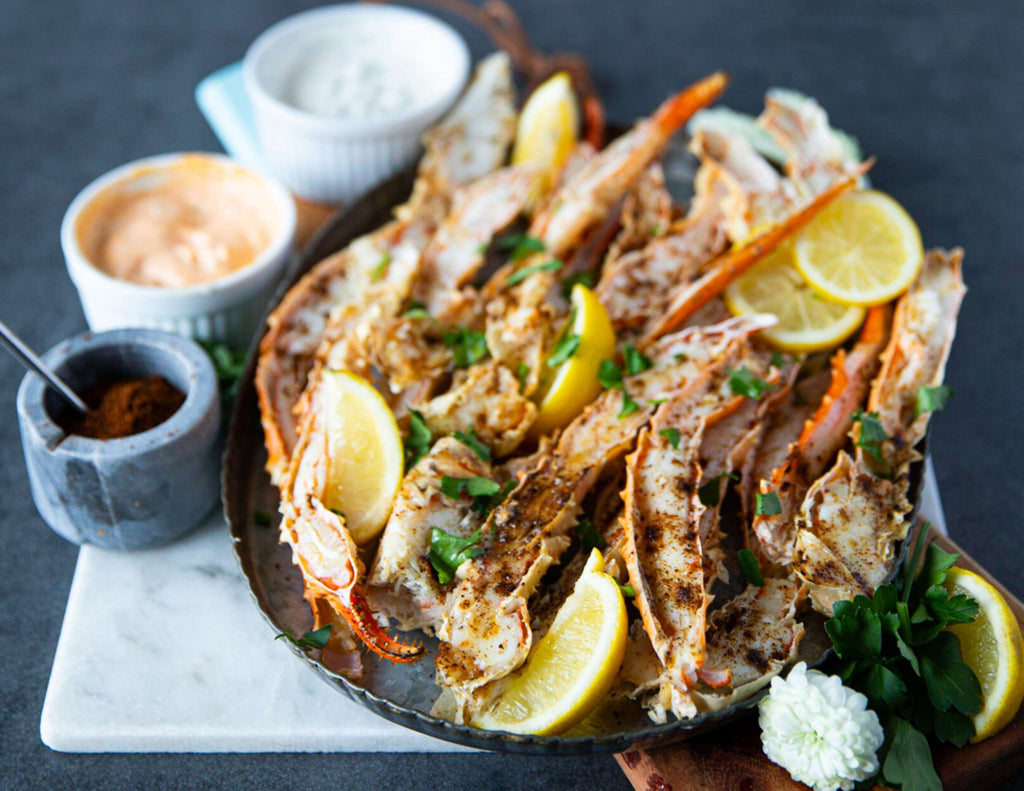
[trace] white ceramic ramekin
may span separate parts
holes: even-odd
[[[142,327],[164,330],[195,339],[224,343],[240,348],[247,346],[264,312],[292,252],[296,225],[295,200],[281,184],[266,176],[244,168],[246,173],[263,181],[280,214],[280,229],[268,246],[253,262],[221,278],[181,288],[137,284],[112,277],[93,265],[82,250],[77,227],[78,218],[89,203],[107,189],[130,184],[135,176],[145,173],[147,177],[163,168],[172,167],[182,159],[196,154],[175,153],[147,158],[124,165],[98,178],[78,194],[65,213],[61,228],[61,244],[69,274],[76,287],[90,330],[99,331],[129,327]],[[243,168],[228,157],[205,153],[201,155],[231,168]]]
[[[338,5],[306,11],[275,24],[256,39],[245,54],[243,76],[263,150],[271,169],[297,196],[319,203],[337,204],[351,201],[412,161],[418,153],[420,136],[451,107],[467,81],[471,59],[465,42],[450,26],[427,14],[400,7],[377,5]],[[429,75],[429,89],[400,112],[377,118],[353,119],[321,116],[300,110],[285,101],[284,94],[304,54],[355,34],[359,36],[363,46],[385,58],[400,52],[403,59]]]

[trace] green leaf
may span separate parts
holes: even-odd
[[[878,614],[874,612],[871,600],[866,597],[858,595],[851,601],[839,601],[834,605],[832,617],[825,624],[826,631],[838,656],[842,659],[876,659],[882,654],[882,625]]]
[[[926,685],[928,696],[934,708],[944,711],[953,706],[965,714],[976,714],[981,708],[981,687],[973,671],[962,660],[959,640],[951,631],[941,631],[929,643],[917,649],[921,664],[921,673]]]
[[[561,293],[566,300],[570,299],[572,290],[576,284],[580,284],[587,288],[592,288],[594,283],[594,274],[588,271],[574,273],[561,282]]]
[[[671,427],[657,431],[659,435],[667,439],[673,449],[678,449],[681,433],[677,428]]]
[[[432,441],[432,434],[421,413],[415,410],[410,409],[409,431],[404,443],[404,450],[406,470],[411,469],[430,448]]]
[[[706,507],[711,508],[715,507],[719,504],[721,496],[721,481],[724,479],[740,480],[737,475],[730,473],[722,473],[711,478],[698,489],[698,496],[701,503]]]
[[[942,410],[954,394],[952,389],[944,385],[937,386],[921,386],[918,391],[916,400],[915,417],[927,412],[936,412]]]
[[[384,252],[382,255],[380,260],[374,269],[371,275],[371,280],[374,282],[378,282],[385,274],[392,260],[391,252]]]
[[[942,784],[934,769],[929,745],[926,737],[906,720],[896,717],[890,723],[888,730],[890,734],[890,744],[882,769],[885,780],[889,783],[901,785],[902,791],[942,791]]]
[[[637,411],[641,406],[633,399],[625,388],[622,388],[623,404],[617,416],[620,419]]]
[[[622,369],[612,360],[605,360],[600,363],[598,375],[598,378],[603,387],[607,389],[614,389],[623,387]]]
[[[573,356],[579,348],[581,341],[581,337],[573,334],[569,334],[556,344],[547,360],[548,367],[556,367],[565,362]]]
[[[623,347],[623,355],[626,373],[630,375],[635,375],[651,368],[654,364],[653,360],[639,351],[633,346],[626,343]]]
[[[748,549],[740,549],[737,553],[737,558],[741,574],[748,584],[763,587],[765,583],[758,561],[753,552]]]
[[[547,248],[541,239],[525,234],[509,234],[498,241],[497,246],[499,250],[510,251],[510,260],[516,262],[536,252],[542,252]]]
[[[477,530],[465,538],[453,535],[437,528],[431,528],[431,545],[428,555],[430,561],[437,574],[439,583],[446,584],[452,580],[457,570],[462,563],[472,558],[483,554],[483,549],[474,545],[481,540],[481,531]]]
[[[248,352],[244,349],[234,349],[224,344],[200,341],[200,345],[204,348],[213,363],[217,376],[223,413],[229,413],[237,396],[241,378],[244,373]]]
[[[329,624],[319,629],[305,632],[300,638],[296,638],[291,632],[284,631],[276,635],[275,640],[284,638],[304,651],[308,650],[321,649],[325,646],[329,639],[331,630],[331,626]]]
[[[962,747],[968,740],[976,734],[975,725],[971,717],[954,708],[944,711],[934,711],[932,716],[933,728],[936,737],[941,741],[953,744],[958,747]]]
[[[520,363],[517,368],[517,377],[519,384],[519,391],[520,393],[524,392],[526,387],[528,378],[530,373],[530,367],[525,363]]]
[[[777,350],[773,352],[771,358],[771,366],[777,369],[781,369],[785,363],[785,357]]]
[[[506,281],[506,285],[510,286],[518,284],[536,272],[547,271],[555,271],[561,268],[563,264],[562,260],[552,259],[548,261],[524,267],[511,274]]]
[[[925,604],[933,617],[945,626],[956,623],[969,623],[975,620],[979,611],[979,603],[974,599],[963,594],[957,594],[951,597],[942,585],[932,585],[925,593]]]
[[[865,693],[872,702],[875,709],[882,708],[876,704],[880,701],[891,709],[898,707],[907,699],[907,686],[898,675],[881,663],[874,663],[865,678]]]
[[[484,359],[489,353],[484,332],[472,330],[465,327],[459,327],[452,329],[445,329],[442,333],[443,342],[448,347],[454,349],[453,362],[457,368],[466,368]]]
[[[917,576],[910,594],[917,599],[924,598],[926,591],[933,586],[940,585],[945,581],[947,571],[952,567],[959,556],[955,554],[948,553],[933,543],[928,546],[920,572]]]
[[[412,301],[407,309],[404,311],[403,316],[407,318],[419,319],[422,318],[429,319],[433,318],[422,303],[416,301]]]
[[[471,426],[466,433],[460,431],[456,431],[452,434],[457,440],[468,447],[482,460],[490,462],[492,459],[491,449],[477,437],[474,429]]]
[[[737,369],[727,370],[729,386],[734,394],[758,400],[767,392],[775,388],[774,385],[754,375],[745,365]]]
[[[860,422],[860,431],[859,436],[855,444],[880,462],[884,461],[881,452],[881,444],[890,439],[883,427],[877,412],[868,412],[858,409],[851,417],[856,422]]]
[[[759,492],[755,493],[756,502],[755,513],[758,515],[772,516],[781,513],[781,504],[776,492],[771,491],[763,494]]]
[[[581,515],[578,519],[574,529],[576,533],[579,536],[583,550],[589,553],[594,548],[601,549],[605,547],[607,543],[598,531],[590,519]]]
[[[622,594],[625,598],[635,598],[636,594],[635,590],[632,585],[628,584],[622,585],[620,583],[619,587]]]

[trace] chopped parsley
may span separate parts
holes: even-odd
[[[439,583],[446,584],[453,579],[458,568],[466,561],[482,554],[484,549],[476,545],[481,539],[481,531],[477,530],[465,538],[453,535],[435,527],[431,531],[431,545],[428,555],[428,559],[437,573]]]
[[[572,274],[563,281],[561,285],[561,293],[565,299],[569,299],[573,288],[576,284],[580,284],[588,288],[592,288],[594,283],[594,274],[589,271],[583,271]]]
[[[510,251],[509,259],[513,262],[517,262],[534,253],[542,252],[547,248],[541,239],[525,234],[511,234],[498,241],[498,249],[504,251]]]
[[[882,425],[877,412],[868,412],[858,409],[852,416],[853,420],[860,423],[860,431],[859,436],[855,444],[879,462],[885,463],[881,452],[881,444],[890,439]]]
[[[415,410],[410,409],[409,431],[404,443],[404,449],[406,469],[411,469],[430,448],[432,440],[432,434],[421,413]]]
[[[720,484],[723,479],[739,480],[738,476],[732,473],[725,472],[711,478],[703,485],[698,490],[698,496],[701,503],[706,507],[712,508],[719,505],[721,497],[721,488]]]
[[[764,579],[758,562],[753,552],[748,549],[740,549],[737,553],[737,558],[741,574],[747,583],[753,585],[760,587],[764,586]]]
[[[598,378],[602,386],[607,389],[615,389],[623,386],[622,369],[612,360],[605,360],[600,363],[598,375]]]
[[[755,493],[756,501],[755,513],[758,515],[769,516],[773,516],[781,513],[782,509],[780,500],[775,492],[771,491],[763,494],[759,492]]]
[[[230,414],[240,386],[241,378],[245,370],[247,354],[246,349],[235,349],[221,343],[199,342],[213,362],[217,377],[223,414]]]
[[[391,252],[384,252],[382,255],[380,260],[372,272],[371,279],[374,283],[380,281],[385,274],[392,260]]]
[[[653,224],[650,229],[650,236],[654,237],[658,236],[662,230],[661,226],[658,224]]]
[[[679,443],[681,436],[679,429],[672,427],[657,431],[659,435],[667,439],[673,449],[678,449]]]
[[[745,365],[737,369],[727,370],[729,386],[734,394],[755,400],[759,400],[765,393],[773,389],[774,385],[754,375]]]
[[[417,319],[424,318],[429,319],[433,317],[430,314],[423,303],[416,301],[412,301],[407,309],[403,313],[403,317]]]
[[[948,401],[954,394],[952,389],[944,385],[937,386],[923,386],[919,388],[916,401],[915,417],[927,412],[935,412],[940,411],[944,408]]]
[[[442,337],[445,345],[454,350],[453,361],[454,365],[459,368],[467,368],[485,358],[489,353],[484,332],[473,330],[466,327],[457,327],[453,329],[446,329],[442,331]]]
[[[319,629],[305,632],[301,637],[297,638],[291,633],[287,631],[280,632],[276,635],[275,640],[284,638],[299,648],[305,651],[317,649],[322,649],[327,643],[329,639],[331,631],[331,625],[329,624]]]
[[[588,517],[581,515],[578,519],[574,529],[580,539],[583,549],[588,552],[595,548],[600,549],[604,548],[607,542],[605,540],[597,530],[593,523]]]
[[[473,428],[469,427],[468,432],[455,431],[453,435],[457,440],[468,447],[482,460],[490,462],[492,460],[492,456],[490,448],[478,438]]]
[[[525,363],[520,363],[517,368],[517,376],[519,383],[519,389],[520,393],[524,392],[526,388],[528,379],[530,372],[530,367]]]
[[[620,584],[619,588],[622,594],[626,598],[635,598],[636,594],[635,590],[632,585],[628,584]]]
[[[560,341],[555,346],[547,360],[548,367],[556,367],[565,362],[573,356],[579,348],[581,341],[581,336],[573,334],[568,334]]]
[[[510,286],[518,284],[533,274],[542,271],[555,271],[562,267],[563,261],[556,259],[552,259],[548,261],[524,267],[511,274],[506,281],[506,285]]]
[[[771,365],[777,369],[781,369],[783,366],[785,361],[783,356],[778,350],[773,351],[771,359]]]
[[[472,508],[481,515],[487,515],[499,504],[503,501],[508,494],[515,486],[515,481],[511,480],[501,485],[483,476],[459,477],[444,475],[441,481],[441,492],[451,499],[460,499],[464,493],[473,499]]]
[[[623,404],[617,417],[621,419],[637,411],[641,407],[630,395],[624,387],[622,388]]]
[[[630,375],[635,375],[651,368],[654,364],[653,360],[639,351],[633,346],[626,343],[623,347],[623,354],[625,366],[625,372]]]

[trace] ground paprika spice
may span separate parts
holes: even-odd
[[[175,388],[163,377],[155,375],[143,378],[123,380],[99,384],[89,388],[80,394],[90,408],[86,415],[74,417],[64,428],[70,433],[96,439],[111,439],[127,437],[152,429],[170,418],[183,404],[186,396]]]

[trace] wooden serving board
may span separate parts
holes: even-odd
[[[808,786],[794,781],[785,770],[769,761],[762,752],[756,715],[748,717],[714,732],[672,745],[644,750],[632,750],[616,755],[616,759],[637,791],[805,791]],[[936,768],[946,791],[978,791],[997,787],[1024,763],[1024,707],[1013,722],[997,735],[978,744],[969,744],[962,748],[945,747],[935,756]],[[960,553],[957,565],[973,570],[991,582],[1006,599],[1020,622],[1024,625],[1024,605],[947,537],[933,533],[936,543],[946,551]]]

